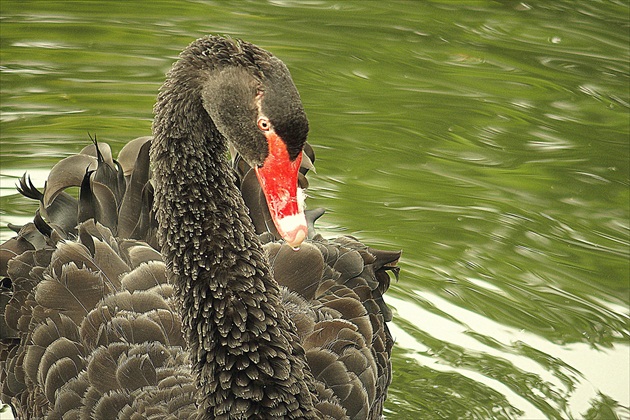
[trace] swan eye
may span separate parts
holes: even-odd
[[[262,131],[269,131],[271,128],[271,124],[269,120],[265,118],[259,118],[257,122],[258,128]]]

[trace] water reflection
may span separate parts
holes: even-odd
[[[582,344],[554,345],[536,335],[494,322],[475,311],[465,310],[446,299],[434,295],[420,294],[414,300],[422,304],[414,305],[408,300],[394,300],[398,316],[408,322],[402,322],[403,328],[393,328],[399,351],[430,369],[464,376],[500,392],[508,397],[505,403],[505,414],[518,414],[526,418],[556,417],[557,413],[565,411],[566,400],[570,399],[573,412],[585,412],[589,406],[588,398],[591,394],[593,387],[603,392],[630,392],[623,376],[618,375],[612,380],[607,372],[614,372],[630,355],[630,349],[627,345],[599,353],[597,360],[593,360],[590,346]],[[404,330],[421,322],[424,333],[420,341]],[[520,402],[512,407],[507,402]],[[489,289],[496,292],[491,284]]]

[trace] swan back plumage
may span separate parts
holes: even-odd
[[[82,213],[63,209],[57,199],[70,206],[99,206],[99,200],[70,201],[63,190],[75,186],[88,188],[79,176],[85,164],[106,165],[91,155],[67,158],[52,170],[43,194],[30,194],[41,199],[39,211],[51,216],[47,222],[37,215],[38,224],[58,222],[60,227],[38,230],[34,222],[23,227],[18,235],[2,245],[2,255],[11,255],[10,260],[3,259],[5,281],[1,296],[4,309],[2,344],[2,400],[12,402],[17,414],[25,418],[45,416],[56,418],[71,414],[76,418],[132,418],[136,415],[158,418],[184,418],[195,413],[195,389],[173,287],[168,281],[162,256],[151,244],[153,238],[138,233],[140,225],[152,226],[153,220],[142,222],[143,217],[149,218],[151,205],[146,199],[149,177],[140,143],[147,144],[150,138],[131,141],[127,146],[138,150],[131,171],[127,163],[119,168],[125,174],[127,186],[118,209],[124,213],[125,202],[141,203],[145,208],[134,212],[135,227],[122,229],[120,219],[129,226],[134,224],[118,215],[119,224],[112,229],[100,223],[97,216],[71,226],[66,215]],[[381,299],[389,284],[388,270],[397,273],[395,265],[400,253],[372,250],[351,237],[343,237],[331,242],[316,234],[297,253],[268,232],[261,237],[277,281],[283,286],[282,303],[295,324],[321,396],[319,411],[356,418],[369,418],[369,412],[380,412],[391,379],[390,354],[393,342],[386,325],[392,314]],[[71,167],[78,161],[75,177],[63,182],[55,178],[60,169]],[[30,183],[24,176],[22,190]],[[255,208],[251,212],[264,213],[265,209]],[[118,177],[110,177],[108,183],[117,182]],[[241,178],[250,171],[241,169]],[[90,185],[99,182],[90,177]],[[129,153],[125,147],[119,155]],[[65,215],[56,219],[52,214]]]

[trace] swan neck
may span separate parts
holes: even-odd
[[[228,163],[226,142],[203,107],[200,84],[190,83],[191,78],[178,80],[177,64],[161,90],[156,104],[151,155],[155,186],[155,211],[159,227],[158,238],[169,275],[179,295],[184,330],[198,387],[198,404],[201,418],[211,418],[231,413],[235,406],[244,411],[242,416],[264,418],[284,412],[285,417],[315,417],[312,396],[314,390],[303,350],[299,344],[293,324],[282,309],[279,287],[271,275],[269,267]],[[281,402],[274,401],[280,394]]]

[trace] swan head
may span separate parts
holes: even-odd
[[[277,230],[290,246],[297,248],[307,236],[307,226],[302,204],[303,196],[298,189],[298,175],[302,158],[302,151],[308,135],[308,121],[297,90],[284,63],[266,51],[248,43],[225,40],[233,50],[229,52],[229,59],[219,63],[210,71],[203,86],[202,95],[203,104],[218,131],[255,171],[267,202],[269,210]]]

